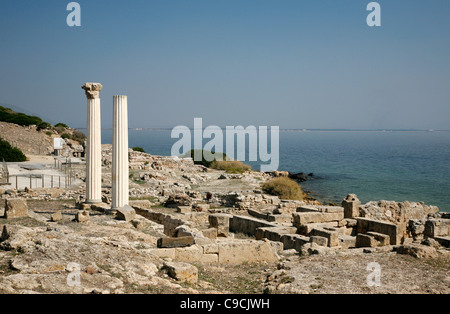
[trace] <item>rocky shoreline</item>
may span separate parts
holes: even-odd
[[[85,169],[83,164],[72,165],[71,171],[80,184],[66,188],[17,190],[1,188],[1,212],[0,225],[2,232],[0,243],[0,292],[9,293],[305,293],[450,293],[448,272],[450,268],[449,234],[450,218],[447,213],[439,213],[438,208],[421,203],[378,201],[361,204],[356,195],[349,194],[339,206],[325,206],[313,200],[291,201],[263,193],[260,184],[276,176],[294,176],[286,172],[264,173],[254,171],[241,174],[232,174],[196,165],[190,159],[156,156],[130,150],[130,207],[125,211],[111,213],[111,145],[103,145],[102,204],[88,206],[84,204],[85,186]],[[367,264],[375,261],[382,268],[381,287],[367,286]],[[70,285],[67,280],[79,274],[80,285]],[[394,274],[403,278],[402,283],[395,279]]]

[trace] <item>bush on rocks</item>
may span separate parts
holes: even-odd
[[[10,145],[10,143],[0,138],[0,161],[4,160],[3,159],[7,162],[23,162],[27,160],[27,159],[24,153],[19,149]]]
[[[293,200],[303,200],[305,197],[305,195],[301,188],[296,181],[286,177],[277,177],[267,182],[262,184],[262,187],[265,192],[269,194],[278,196],[282,199]]]

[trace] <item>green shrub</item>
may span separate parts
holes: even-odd
[[[66,139],[71,139],[71,135],[67,133],[65,133],[61,135],[61,138]]]
[[[201,154],[202,158],[201,160],[196,160],[195,155],[195,153],[200,151],[200,150],[191,150],[182,157],[191,157],[195,163],[193,164],[202,165],[206,167],[210,167],[213,161],[221,161],[228,160],[227,154],[223,153],[218,153],[202,150],[201,149]],[[211,154],[215,154],[214,159],[212,158]]]
[[[59,123],[55,125],[54,128],[58,133],[58,134],[62,134],[69,128],[66,124],[62,123]]]
[[[146,153],[144,149],[141,147],[133,147],[132,150],[138,152]]]
[[[23,153],[20,149],[13,147],[6,141],[0,138],[0,160],[4,160],[3,159],[7,162],[23,162],[27,160],[26,156]]]
[[[47,130],[46,135],[51,136],[54,134],[50,131],[48,131]]]
[[[251,170],[251,166],[245,164],[239,161],[225,161],[215,160],[210,164],[210,168],[220,170],[224,170],[228,173],[243,173]]]
[[[305,197],[305,195],[300,187],[297,182],[287,177],[278,177],[271,180],[262,184],[263,191],[269,194],[278,196],[282,199],[293,200],[303,200]]]
[[[50,123],[46,122],[41,122],[41,123],[37,125],[37,129],[38,131],[48,129],[49,129],[53,126]]]
[[[72,134],[72,140],[74,140],[80,143],[81,145],[86,139],[86,135],[82,132],[78,130],[74,130]]]
[[[69,128],[66,124],[62,123],[57,123],[55,126],[55,128],[62,127],[60,128],[68,129]]]
[[[29,116],[25,114],[21,113],[14,112],[13,110],[0,106],[0,121],[17,124],[23,126],[38,125],[42,123],[44,122],[41,118],[34,116]]]
[[[60,134],[64,133],[66,130],[67,129],[61,126],[55,126],[55,128],[54,128],[57,133]]]

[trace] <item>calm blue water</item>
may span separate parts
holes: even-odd
[[[280,170],[295,172],[315,173],[315,179],[302,184],[304,190],[311,190],[316,198],[322,201],[339,202],[349,193],[356,193],[363,203],[373,200],[419,201],[438,206],[441,210],[450,211],[450,132],[331,132],[295,132],[281,131],[280,136]],[[142,131],[130,131],[130,147],[139,146],[144,148],[148,153],[156,155],[170,155],[171,147],[177,141],[170,138],[170,130],[146,130]],[[103,143],[111,143],[111,131],[103,131]],[[258,163],[250,163],[255,169],[259,169]]]

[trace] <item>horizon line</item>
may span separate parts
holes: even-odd
[[[338,129],[306,128],[279,128],[280,131],[304,132],[431,132],[450,132],[450,129],[446,130],[447,129],[392,129],[388,128],[384,129]],[[131,127],[127,129],[130,130],[139,131],[150,130],[169,131],[175,129],[172,127]],[[103,130],[113,130],[113,127],[107,127],[105,128],[100,128]],[[86,130],[86,127],[81,128],[77,128],[77,127],[72,129],[82,130]],[[199,130],[192,127],[187,127],[192,131]],[[226,127],[219,127],[225,131]],[[203,130],[204,128],[200,129]]]

